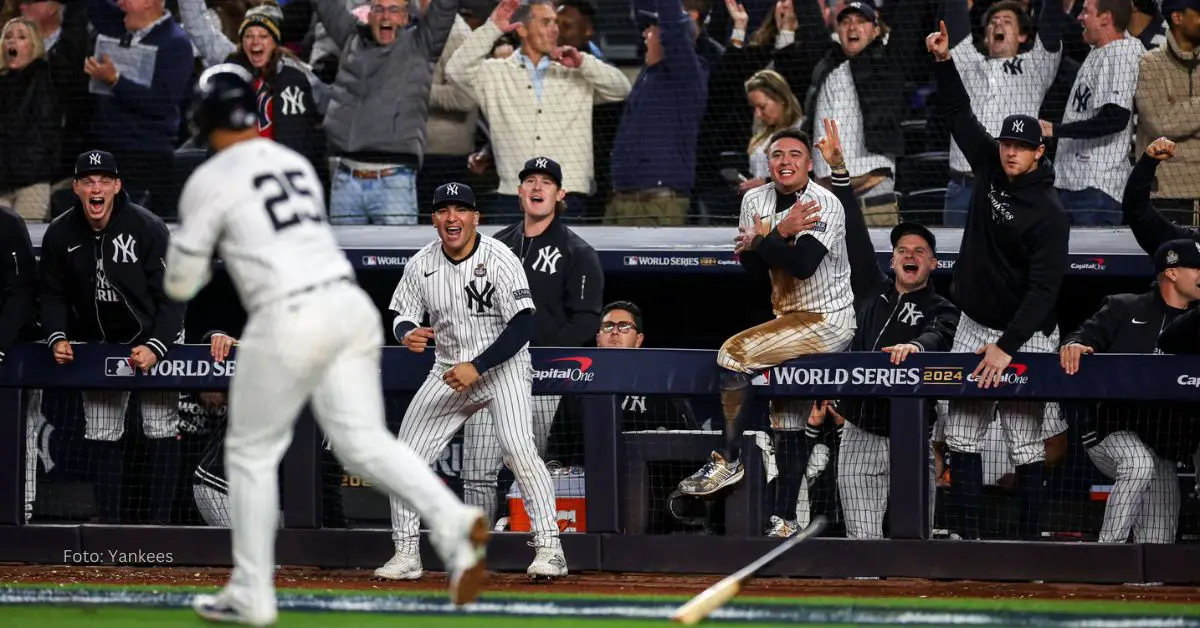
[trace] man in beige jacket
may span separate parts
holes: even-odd
[[[580,219],[586,206],[586,196],[595,192],[592,122],[593,103],[621,101],[631,92],[631,83],[622,71],[572,47],[558,45],[557,15],[552,0],[530,0],[522,6],[518,0],[502,0],[488,22],[475,31],[451,58],[445,70],[451,81],[470,91],[490,125],[493,152],[499,177],[499,193],[486,210],[492,216],[520,217],[518,173],[526,160],[543,154],[562,164],[563,188],[567,190],[565,219]],[[522,46],[508,59],[487,59],[496,38],[514,29],[521,38]]]
[[[1200,225],[1200,160],[1200,28],[1200,0],[1163,0],[1162,11],[1167,18],[1169,27],[1166,44],[1141,56],[1135,103],[1138,111],[1137,150],[1139,154],[1158,137],[1166,137],[1176,143],[1176,157],[1160,165],[1153,197],[1157,208],[1170,219],[1183,225]]]

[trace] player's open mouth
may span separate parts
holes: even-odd
[[[93,196],[88,198],[87,204],[89,209],[97,212],[102,210],[104,206],[105,201],[102,196]]]
[[[848,42],[855,43],[859,42],[860,38],[858,34],[853,32],[847,33],[847,38]]]
[[[784,168],[779,170],[780,176],[791,176],[795,174],[795,169]]]
[[[462,226],[447,226],[446,229],[447,235],[453,238],[457,238],[461,234],[462,230]]]
[[[543,196],[539,195],[532,195],[530,198],[531,201],[535,203],[540,203],[544,201],[545,199]]]
[[[1000,31],[995,31],[993,34],[993,40],[999,43],[1003,42],[1005,38],[1004,32]]]
[[[902,264],[902,270],[907,273],[914,273],[918,272],[919,268],[918,264],[914,262],[906,262]]]

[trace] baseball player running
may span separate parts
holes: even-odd
[[[1098,541],[1108,543],[1125,543],[1132,529],[1136,543],[1174,543],[1180,505],[1180,490],[1175,461],[1189,460],[1195,450],[1190,407],[1184,404],[1160,404],[1137,401],[1096,403],[1087,416],[1082,439],[1089,457],[1100,471],[1114,480]],[[1185,313],[1193,302],[1200,301],[1200,246],[1189,238],[1165,242],[1154,255],[1156,287],[1142,294],[1120,294],[1106,297],[1100,310],[1067,338],[1060,352],[1061,365],[1070,376],[1078,372],[1082,356],[1094,353],[1160,353],[1156,346],[1160,332]]]
[[[938,294],[928,278],[937,265],[935,237],[931,231],[918,223],[904,222],[893,228],[890,235],[893,251],[889,276],[877,263],[866,221],[858,204],[853,204],[854,194],[842,156],[837,122],[825,119],[825,136],[817,146],[831,169],[832,191],[846,208],[847,242],[857,314],[856,328],[849,349],[853,351],[882,351],[890,354],[893,364],[900,364],[912,353],[949,350],[959,321],[959,311],[946,298]],[[837,475],[838,490],[845,519],[847,537],[857,539],[882,538],[890,484],[890,402],[886,399],[851,398],[844,401],[840,412],[846,417],[841,433]],[[931,455],[930,500],[934,497]],[[932,403],[927,423],[931,426],[934,415]]]
[[[519,176],[518,196],[523,216],[521,221],[496,233],[494,237],[507,246],[519,257],[527,278],[536,310],[533,316],[531,346],[574,347],[583,346],[593,339],[601,318],[604,277],[596,251],[558,218],[565,207],[566,190],[562,189],[562,170],[557,162],[544,156],[527,160]],[[495,434],[495,423],[486,411],[479,411],[468,420],[465,427],[462,477],[465,502],[482,508],[493,522],[497,511],[497,479],[503,465],[501,448]],[[561,396],[556,395],[533,396],[533,430],[539,455],[545,456],[552,423],[560,405]]]
[[[770,274],[775,319],[737,334],[723,344],[718,353],[722,405],[725,416],[725,450],[712,452],[709,462],[678,485],[681,492],[690,495],[709,495],[739,482],[745,473],[740,458],[740,439],[750,411],[751,379],[756,373],[802,355],[842,351],[851,341],[855,326],[849,263],[846,248],[846,227],[844,206],[831,192],[810,182],[811,144],[805,133],[789,128],[773,135],[767,149],[772,182],[750,190],[743,197],[740,224],[735,249],[743,268],[752,273]],[[811,407],[811,401],[789,400],[771,403],[771,426],[778,432],[804,430]],[[809,216],[804,212],[819,206],[821,219],[802,233],[801,228]]]
[[[432,220],[439,237],[411,257],[391,300],[390,309],[397,313],[393,327],[396,338],[413,352],[422,353],[431,339],[436,341],[434,366],[408,407],[397,436],[430,465],[469,417],[485,408],[495,424],[495,431],[506,464],[513,472],[530,513],[536,556],[526,573],[531,577],[551,579],[567,575],[567,566],[561,546],[551,477],[535,446],[532,421],[532,366],[527,346],[532,335],[535,307],[521,262],[504,243],[476,231],[479,218],[472,189],[461,183],[446,183],[435,190]],[[395,556],[374,572],[377,577],[395,580],[415,580],[422,576],[417,513],[393,500],[392,517]],[[431,324],[427,327],[418,326],[427,313]]]
[[[1054,167],[1042,158],[1045,151],[1037,119],[1026,115],[1010,115],[1004,120],[999,138],[993,139],[970,111],[970,101],[950,54],[945,22],[926,39],[927,49],[936,57],[935,70],[943,113],[956,143],[962,148],[977,179],[950,290],[962,313],[951,351],[977,353],[984,357],[968,379],[984,389],[1001,385],[1015,352],[1057,352],[1059,336],[1054,307],[1067,265],[1069,222],[1054,187]],[[994,401],[956,399],[950,401],[944,427],[958,509],[959,534],[965,538],[979,538],[979,513],[983,481],[982,440],[998,406]],[[1037,538],[1040,533],[1039,515],[1045,459],[1043,424],[1044,404],[1023,401],[999,404],[1000,417],[1015,466],[1021,502],[1019,529],[1022,538]]]
[[[197,595],[192,606],[205,619],[253,625],[272,625],[278,616],[274,591],[274,548],[279,506],[278,465],[291,439],[292,425],[303,406],[311,401],[313,412],[345,466],[406,500],[432,523],[432,543],[449,571],[451,601],[460,604],[474,600],[486,577],[484,554],[489,533],[482,512],[462,504],[407,445],[391,437],[385,426],[380,374],[381,320],[369,296],[354,284],[352,268],[342,253],[326,220],[323,189],[311,164],[301,155],[257,134],[256,95],[249,75],[241,67],[225,64],[208,69],[198,80],[198,125],[216,154],[192,174],[181,193],[179,229],[170,240],[164,289],[173,300],[188,301],[208,282],[214,250],[218,251],[250,317],[239,342],[237,372],[230,386],[225,465],[228,477],[234,570],[229,584],[216,595]]]

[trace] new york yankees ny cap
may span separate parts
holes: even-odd
[[[108,174],[117,178],[119,174],[115,158],[110,152],[96,150],[82,152],[76,159],[74,177],[78,178],[92,174]]]
[[[454,204],[476,210],[475,196],[472,188],[466,184],[454,182],[450,182],[439,186],[435,191],[433,199],[432,208],[435,211],[444,206]]]
[[[560,165],[553,160],[546,157],[536,157],[525,162],[524,167],[519,174],[519,180],[523,182],[529,175],[537,173],[545,174],[551,177],[560,189],[562,186],[562,173]]]
[[[1188,238],[1168,241],[1160,246],[1156,251],[1154,257],[1155,270],[1156,274],[1171,268],[1189,268],[1200,269],[1200,243]]]
[[[1024,143],[1035,148],[1043,143],[1040,124],[1038,120],[1032,116],[1016,114],[1005,117],[998,140],[1009,140]]]
[[[892,229],[890,235],[890,239],[893,249],[900,238],[906,235],[916,235],[926,240],[931,253],[936,253],[936,239],[932,232],[924,226],[915,222],[901,222]]]
[[[857,12],[873,23],[878,23],[876,8],[871,0],[860,0],[848,3],[837,13],[837,20],[840,21],[848,12]]]

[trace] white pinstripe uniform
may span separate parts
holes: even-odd
[[[1125,543],[1132,529],[1135,543],[1174,544],[1178,527],[1181,499],[1176,462],[1156,455],[1133,431],[1120,430],[1110,433],[1098,443],[1086,449],[1088,456],[1102,473],[1115,481],[1107,501],[1098,541],[1102,543]],[[1089,434],[1083,434],[1084,444],[1088,443]]]
[[[218,152],[192,175],[183,191],[180,206],[181,227],[173,236],[167,264],[166,289],[173,299],[189,299],[207,279],[214,248],[218,251],[250,316],[237,351],[238,367],[230,388],[228,428],[225,440],[235,570],[224,592],[247,618],[275,618],[274,553],[279,504],[277,473],[280,460],[291,441],[292,425],[305,403],[311,400],[315,416],[347,470],[374,481],[402,497],[436,523],[435,546],[444,551],[450,534],[473,509],[468,509],[407,446],[391,437],[385,425],[380,368],[382,337],[380,315],[368,295],[353,283],[353,271],[326,222],[322,188],[316,172],[303,156],[272,141],[253,138]]]
[[[441,377],[456,364],[472,361],[496,340],[516,313],[535,309],[527,278],[518,258],[504,243],[479,233],[477,248],[466,258],[454,263],[444,253],[439,240],[428,244],[408,261],[389,308],[397,313],[394,326],[407,322],[418,326],[426,313],[434,330],[435,365],[409,405],[399,431],[399,439],[406,442],[430,464],[469,417],[485,408],[494,422],[506,465],[512,470],[528,508],[537,548],[561,549],[551,477],[535,446],[532,419],[532,365],[527,346],[503,363],[483,373],[476,384],[461,393],[451,389]],[[393,501],[392,508],[393,537],[398,553],[416,553],[418,536],[418,515]]]
[[[834,194],[811,181],[805,188],[795,193],[796,202],[813,200],[819,203],[821,222],[809,233],[829,250],[812,277],[800,281],[781,269],[771,268],[772,300],[775,319],[741,332],[727,340],[718,351],[718,366],[739,372],[752,374],[802,355],[841,352],[850,344],[856,327],[848,255],[845,242],[845,210]],[[748,191],[743,197],[740,226],[752,228],[754,215],[773,228],[790,214],[790,207],[778,209],[775,185],[770,183]],[[812,402],[799,400],[772,404],[772,424],[776,429],[803,430]]]

